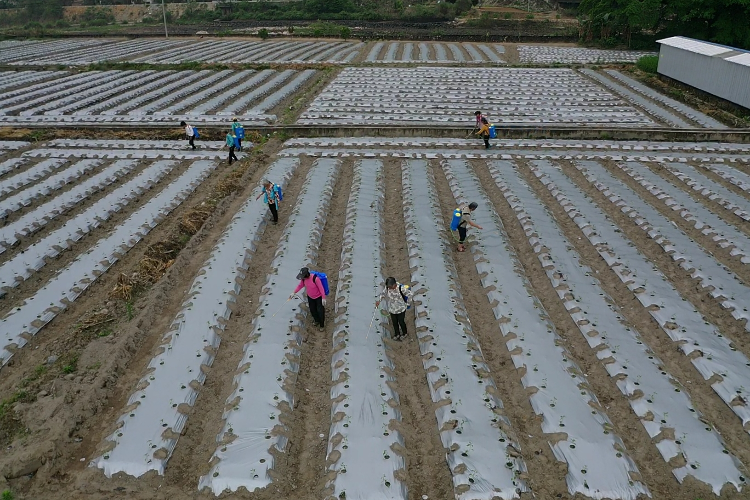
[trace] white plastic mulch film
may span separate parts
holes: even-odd
[[[417,298],[414,302],[418,340],[432,398],[438,404],[435,413],[441,440],[447,451],[446,458],[453,477],[457,500],[488,500],[498,497],[505,499],[517,498],[527,487],[520,477],[527,470],[519,452],[520,448],[510,434],[510,423],[504,415],[502,402],[469,321],[458,286],[456,269],[449,257],[449,244],[444,237],[444,229],[433,178],[426,161],[408,160],[403,168],[402,179],[407,239],[412,286]]]
[[[750,238],[733,225],[725,221],[702,204],[685,195],[683,191],[667,181],[640,162],[618,162],[617,166],[652,194],[663,204],[678,214],[683,219],[703,234],[708,236],[722,248],[728,248],[731,256],[738,256],[743,264],[750,264]]]
[[[175,208],[181,204],[215,168],[217,162],[207,161],[196,161],[180,176],[123,221],[108,235],[100,239],[96,243],[61,270],[31,297],[13,309],[0,320],[0,332],[2,332],[4,345],[0,351],[0,364],[5,365],[15,350],[26,345],[30,337],[34,335],[73,301],[77,299],[83,291],[158,224]]]
[[[292,393],[299,367],[299,360],[306,310],[298,300],[288,301],[284,290],[292,291],[297,283],[296,276],[302,266],[315,270],[318,251],[334,185],[340,169],[340,161],[333,159],[318,159],[307,175],[297,203],[290,216],[279,243],[255,317],[248,329],[248,340],[233,383],[234,390],[227,399],[227,409],[224,414],[225,423],[217,439],[218,446],[212,458],[210,472],[199,480],[199,489],[209,488],[217,495],[226,490],[235,491],[242,487],[250,491],[269,485],[272,480],[269,470],[273,469],[277,454],[285,451],[287,439],[283,432],[285,428],[279,418],[282,412],[290,412],[294,404]]]
[[[230,307],[241,288],[241,283],[257,243],[266,228],[267,208],[252,195],[234,216],[190,287],[187,298],[157,348],[157,353],[148,365],[147,372],[128,401],[125,412],[118,420],[117,430],[106,439],[102,455],[92,461],[92,465],[103,469],[107,477],[120,471],[138,477],[152,469],[162,474],[188,418],[189,412],[205,379],[204,367],[210,367],[220,343],[222,330],[231,313]],[[297,159],[282,159],[273,164],[263,176],[272,179],[283,188],[299,164]]]
[[[750,313],[744,305],[750,295],[750,288],[738,278],[736,274],[721,264],[710,254],[646,202],[635,192],[618,180],[600,164],[594,161],[576,162],[576,167],[584,173],[594,185],[600,191],[616,206],[633,220],[635,224],[660,246],[666,253],[695,279],[725,308],[737,319],[746,321],[745,328],[750,331]],[[741,237],[737,230],[737,238]]]
[[[336,291],[333,343],[331,396],[332,406],[327,458],[329,475],[325,495],[331,499],[345,498],[352,499],[378,498],[407,500],[406,485],[396,477],[396,472],[405,468],[403,439],[392,423],[400,421],[399,397],[393,388],[393,365],[381,334],[383,317],[375,307],[375,300],[383,289],[384,281],[381,271],[384,267],[383,219],[384,187],[382,160],[362,160],[354,164],[354,176],[347,209],[338,285]]]
[[[15,244],[23,237],[27,237],[37,231],[62,214],[93,194],[113,184],[133,170],[138,163],[134,160],[118,160],[100,172],[76,184],[69,190],[64,192],[13,221],[0,228],[0,253],[4,253],[7,249]],[[5,286],[0,279],[0,287]]]
[[[481,208],[474,212],[474,219],[485,230],[476,232],[470,249],[484,286],[495,285],[487,293],[500,327],[515,366],[523,373],[521,380],[525,388],[534,388],[529,398],[534,412],[543,416],[542,431],[550,436],[549,443],[556,458],[568,465],[566,480],[570,494],[578,493],[597,499],[612,498],[633,500],[643,494],[650,496],[648,488],[637,479],[640,475],[637,467],[626,451],[623,441],[614,434],[612,424],[598,400],[589,387],[584,373],[570,358],[538,299],[531,294],[513,250],[509,247],[503,225],[476,177],[465,160],[443,160],[442,165],[457,202],[477,201]]]
[[[628,401],[666,462],[676,457],[697,457],[708,466],[692,468],[688,463],[673,467],[673,473],[680,482],[688,475],[708,484],[717,494],[726,483],[736,484],[740,473],[737,459],[728,453],[719,435],[700,420],[702,416],[694,409],[690,398],[682,385],[667,372],[662,362],[636,332],[624,324],[620,311],[606,295],[591,269],[581,263],[581,257],[560,230],[551,214],[544,209],[542,203],[520,177],[513,161],[500,161],[489,164],[491,174],[518,218],[552,286],[585,339]],[[548,162],[537,163],[549,168]]]
[[[749,422],[750,413],[744,405],[732,405],[734,398],[747,398],[744,388],[750,386],[750,360],[732,346],[729,340],[722,336],[716,326],[704,321],[700,313],[688,302],[683,299],[679,293],[653,265],[630,241],[622,235],[621,231],[592,200],[585,196],[573,182],[559,170],[546,162],[536,162],[532,170],[587,238],[607,264],[652,316],[669,338],[678,343],[680,351],[691,358],[691,362],[706,380],[715,379],[712,387],[723,401],[741,418],[744,425]],[[672,470],[679,480],[689,473],[712,485],[717,492],[717,485],[729,483],[739,486],[746,482],[745,476],[740,475],[722,461],[711,463],[703,461],[704,451],[693,450],[680,439],[680,449],[660,445],[659,450],[666,459],[682,455],[686,463],[685,467]],[[671,425],[669,414],[658,420],[661,425]],[[707,433],[716,432],[707,423],[703,429]],[[710,444],[709,438],[705,435],[700,441]],[[655,400],[646,393],[646,403]],[[686,420],[680,419],[681,425],[688,425]],[[696,411],[688,406],[689,413]],[[577,200],[575,205],[569,200]],[[640,415],[640,409],[635,412]]]
[[[664,165],[671,174],[690,187],[693,191],[701,196],[717,203],[738,217],[745,221],[750,221],[750,214],[748,204],[745,198],[710,178],[696,168],[685,163],[678,163],[675,162]]]

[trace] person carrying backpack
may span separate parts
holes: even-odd
[[[244,138],[245,134],[244,128],[242,124],[238,120],[235,116],[232,123],[232,132],[237,139],[237,151],[242,151],[242,139]]]
[[[385,282],[385,288],[376,302],[376,308],[380,307],[381,298],[385,298],[385,310],[390,314],[392,326],[394,331],[393,339],[400,342],[407,334],[405,319],[406,310],[411,308],[411,301],[413,296],[410,286],[399,283],[394,277],[388,277]]]
[[[264,196],[264,201],[268,206],[273,218],[273,224],[278,224],[278,212],[279,202],[283,200],[283,196],[281,187],[272,183],[269,179],[264,179],[262,183],[263,190],[256,198],[256,200],[263,196]]]
[[[476,121],[475,126],[472,132],[475,132],[481,128],[481,120],[483,117],[483,115],[481,111],[478,110],[474,113]]]
[[[479,121],[479,130],[475,133],[483,138],[485,146],[485,150],[490,148],[489,138],[490,140],[490,125],[487,119],[483,115]]]
[[[310,311],[313,318],[320,331],[324,331],[325,319],[326,291],[323,280],[320,273],[312,272],[306,266],[300,269],[296,278],[300,281],[294,291],[290,296],[290,299],[294,298],[299,291],[304,287],[306,293]]]
[[[196,147],[194,143],[194,139],[196,138],[195,128],[183,121],[179,124],[184,127],[186,136],[188,140],[189,144],[195,151]]]
[[[231,130],[226,136],[226,145],[229,149],[228,164],[231,165],[233,160],[238,161],[238,159],[235,153],[235,149],[237,142],[237,138]]]
[[[476,202],[472,202],[467,205],[463,205],[455,210],[451,224],[451,230],[458,230],[459,236],[458,252],[465,252],[464,242],[466,241],[468,225],[481,230],[483,228],[475,223],[471,220],[472,212],[478,208],[478,204]]]

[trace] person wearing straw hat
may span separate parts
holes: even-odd
[[[376,308],[380,307],[382,297],[385,301],[385,311],[390,314],[391,321],[393,329],[393,339],[400,342],[407,334],[405,319],[406,312],[411,306],[411,302],[413,295],[411,289],[408,285],[402,284],[396,281],[395,277],[388,277],[385,282],[385,287],[375,304]]]
[[[325,321],[325,310],[326,300],[325,289],[321,280],[313,273],[311,273],[308,267],[302,267],[296,278],[300,281],[294,291],[290,296],[290,300],[304,287],[307,297],[309,309],[315,323],[320,331],[324,331]]]

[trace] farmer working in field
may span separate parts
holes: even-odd
[[[226,138],[225,144],[229,149],[228,164],[231,165],[233,160],[238,161],[238,159],[235,153],[235,148],[237,143],[237,139],[233,132],[231,131],[227,133]]]
[[[197,149],[194,143],[195,135],[195,131],[193,127],[185,122],[186,121],[181,121],[180,125],[184,127],[186,136],[188,140],[189,144],[192,148],[193,150]]]
[[[400,342],[407,334],[405,319],[406,312],[410,305],[412,297],[412,292],[409,286],[398,283],[394,277],[388,277],[385,282],[385,289],[376,302],[376,308],[380,306],[381,298],[385,297],[385,309],[390,315],[393,331],[393,339]]]
[[[302,267],[296,278],[300,281],[294,291],[290,296],[290,299],[294,298],[301,289],[305,287],[310,312],[314,320],[320,331],[324,331],[326,296],[322,280],[315,274],[310,272],[309,268]]]
[[[267,179],[264,179],[262,184],[263,190],[256,198],[256,200],[263,196],[264,198],[264,203],[266,203],[273,217],[272,221],[274,225],[278,223],[278,214],[279,202],[281,198],[280,193],[280,188]]]
[[[464,243],[466,239],[468,225],[476,228],[482,230],[483,228],[475,223],[471,220],[472,212],[478,208],[478,204],[476,202],[472,202],[467,205],[462,205],[459,209],[461,213],[461,220],[458,226],[459,240],[458,251],[464,253],[465,249]]]

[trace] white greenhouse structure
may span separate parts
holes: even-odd
[[[750,51],[679,36],[658,40],[661,45],[658,67],[659,73],[746,108],[750,108]]]

